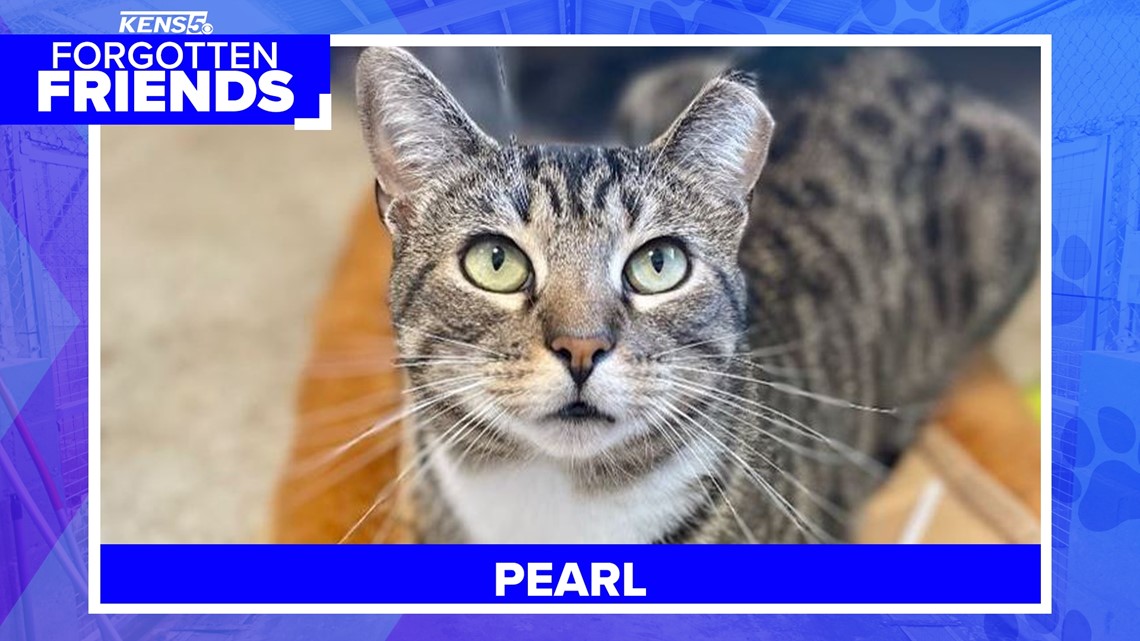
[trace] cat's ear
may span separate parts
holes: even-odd
[[[710,185],[734,196],[746,195],[754,186],[765,164],[774,128],[774,119],[759,96],[754,78],[739,72],[727,72],[708,82],[677,120],[650,147],[663,154],[662,159],[703,177]]]
[[[398,48],[373,47],[363,50],[356,67],[356,98],[363,131],[380,189],[387,200],[396,199],[423,186],[426,182],[460,158],[479,155],[495,148],[497,143],[476,125],[438,79],[409,53]]]

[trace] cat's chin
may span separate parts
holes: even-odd
[[[587,460],[600,455],[629,436],[631,432],[630,426],[625,425],[613,417],[600,412],[593,412],[572,409],[550,415],[523,427],[527,440],[538,450],[551,458],[562,460]]]

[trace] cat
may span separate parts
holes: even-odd
[[[420,542],[674,543],[687,542],[832,542],[848,540],[861,506],[908,444],[968,353],[996,328],[1039,269],[1039,143],[1023,123],[985,102],[931,81],[920,61],[900,50],[854,50],[821,65],[809,90],[762,100],[754,77],[734,70],[720,73],[648,144],[604,147],[501,143],[479,129],[441,83],[412,56],[397,48],[369,48],[359,58],[356,80],[361,125],[377,179],[378,202],[394,245],[389,301],[409,394],[406,489]],[[662,100],[645,106],[644,121],[657,123]]]

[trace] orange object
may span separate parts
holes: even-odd
[[[392,259],[391,241],[378,217],[374,200],[369,196],[353,217],[347,244],[313,320],[315,328],[311,355],[300,381],[297,408],[297,424],[288,462],[275,493],[272,537],[275,542],[302,543],[331,543],[346,537],[348,542],[372,542],[384,525],[390,540],[400,540],[408,536],[392,517],[395,501],[387,501],[372,509],[373,503],[400,471],[398,420],[375,434],[362,437],[378,420],[398,414],[402,403],[400,371],[393,367],[395,341],[387,303],[387,281]]]
[[[1040,445],[1043,435],[1039,421],[1025,401],[1023,392],[1005,375],[991,358],[983,356],[965,371],[943,403],[939,414],[941,423],[949,434],[984,469],[999,483],[1007,488],[1035,515],[1040,515],[1040,474],[1041,468]]]

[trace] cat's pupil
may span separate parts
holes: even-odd
[[[494,270],[498,271],[502,266],[505,261],[505,255],[506,253],[501,246],[496,246],[492,249],[491,256],[491,263]]]
[[[656,272],[661,273],[664,265],[664,256],[663,251],[656,249],[650,251],[650,262]]]

